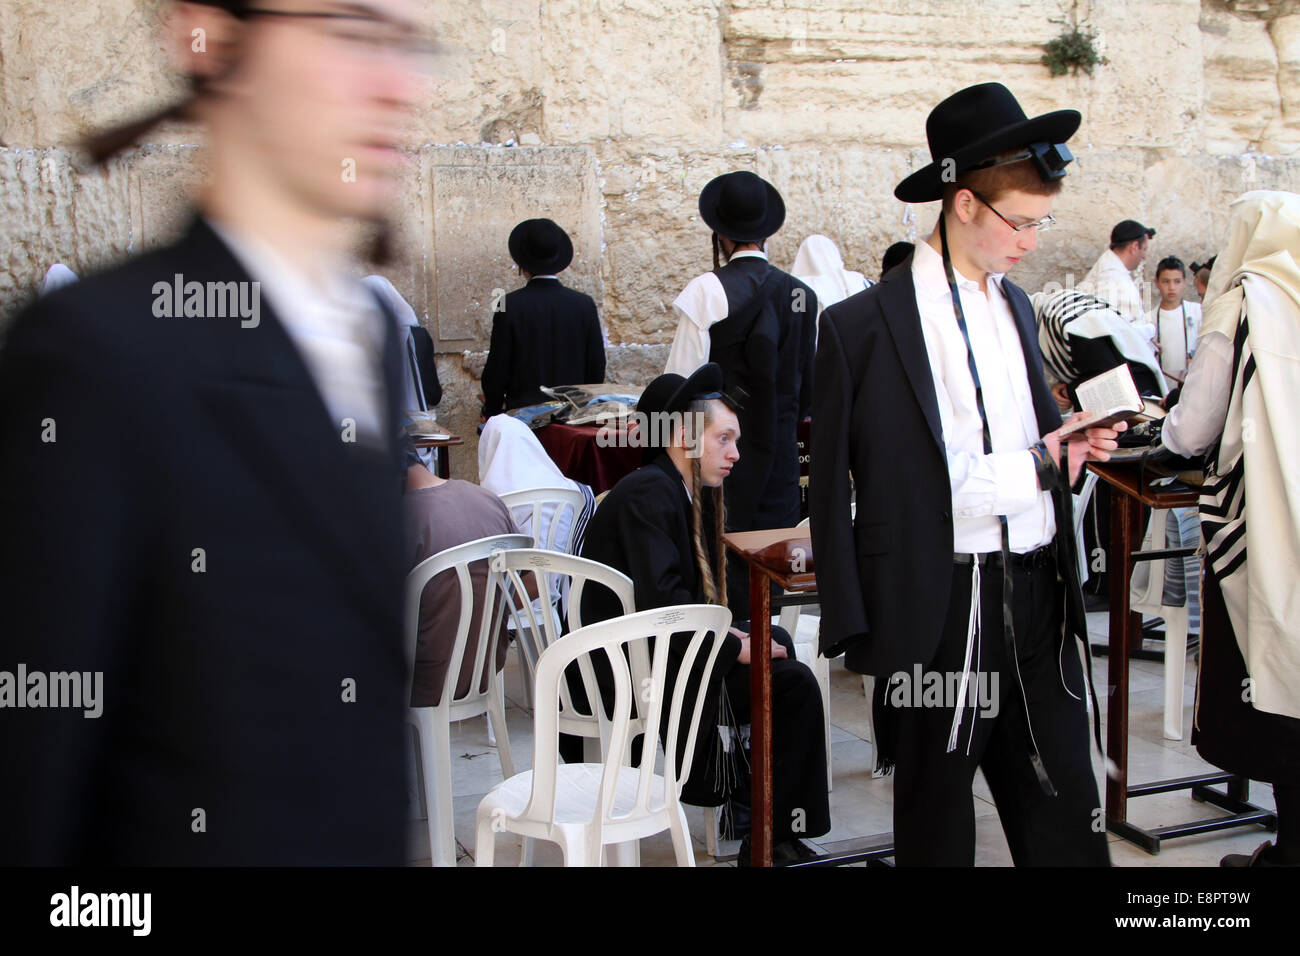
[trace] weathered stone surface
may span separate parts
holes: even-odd
[[[1084,122],[1071,145],[1079,160],[1055,209],[1059,224],[1011,277],[1029,290],[1083,275],[1104,247],[1114,221],[1134,217],[1157,227],[1146,273],[1162,255],[1204,259],[1223,241],[1229,200],[1249,188],[1300,188],[1300,0],[1148,0],[1142,3],[1079,2],[1076,12],[1108,60],[1092,74],[1051,78],[1039,61],[1042,44],[1062,31],[1060,0],[485,0],[471,4],[420,0],[417,9],[447,46],[412,124],[411,157],[396,217],[395,261],[384,269],[438,341],[444,422],[468,439],[473,433],[493,296],[520,284],[505,247],[509,229],[520,219],[547,214],[574,237],[576,256],[564,281],[595,296],[608,337],[610,379],[640,384],[661,369],[676,325],[670,303],[690,278],[711,267],[708,229],[698,220],[697,193],[711,177],[731,169],[751,169],[775,182],[787,201],[788,221],[768,245],[773,262],[789,269],[801,239],[817,231],[838,241],[848,266],[874,277],[888,243],[928,235],[938,206],[909,207],[891,198],[897,180],[927,161],[924,116],[938,100],[964,84],[996,78],[1013,88],[1029,114],[1065,107],[1080,109]],[[176,97],[183,85],[166,67],[158,28],[160,0],[6,0],[0,17],[0,326],[55,260],[83,272],[170,237],[202,172],[198,130],[170,126],[102,171],[80,172],[71,162],[81,135]],[[473,441],[451,454],[456,475],[474,477]]]

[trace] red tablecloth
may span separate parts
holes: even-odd
[[[594,426],[573,426],[561,424],[551,424],[538,429],[535,434],[548,454],[566,476],[589,485],[597,495],[613,487],[619,479],[639,467],[642,462],[642,448],[635,447],[599,447],[596,438],[599,429]]]

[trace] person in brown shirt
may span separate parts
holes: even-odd
[[[423,465],[412,465],[408,470],[404,502],[409,545],[410,568],[440,551],[491,535],[520,533],[508,509],[497,495],[469,481],[441,479],[431,474]],[[460,590],[456,574],[450,570],[434,577],[426,586],[421,602],[411,707],[436,706],[441,702],[461,612]],[[469,572],[478,606],[472,616],[467,646],[455,692],[457,696],[469,692],[481,621],[481,600],[487,587],[489,570],[486,559],[472,564]],[[496,650],[495,670],[504,668],[509,645],[504,627]],[[483,674],[481,687],[486,688],[487,674]]]

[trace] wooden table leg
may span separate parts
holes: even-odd
[[[1106,781],[1106,816],[1109,823],[1122,824],[1127,820],[1127,779],[1129,685],[1130,652],[1136,641],[1141,641],[1141,615],[1129,610],[1129,583],[1133,567],[1134,533],[1140,523],[1142,507],[1140,501],[1128,495],[1112,494],[1111,502],[1110,560],[1106,563],[1110,574],[1107,739],[1108,755],[1118,769],[1118,775]]]
[[[773,804],[771,738],[771,610],[769,581],[756,567],[751,567],[749,583],[750,594],[751,682],[750,707],[752,779],[751,822],[751,864],[755,867],[772,867]]]

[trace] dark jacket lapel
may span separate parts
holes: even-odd
[[[933,438],[942,451],[943,440],[935,387],[927,351],[924,341],[909,257],[906,263],[891,271],[880,284],[879,304],[909,382],[929,426]]]
[[[331,420],[324,401],[299,352],[270,303],[263,298],[258,326],[247,329],[232,325],[203,338],[209,353],[194,358],[203,375],[199,384],[206,406],[231,444],[245,458],[251,470],[271,487],[284,511],[321,556],[337,573],[343,590],[372,611],[389,618],[400,614],[400,608],[387,606],[384,596],[393,591],[391,577],[406,570],[393,562],[400,559],[400,507],[395,507],[400,483],[399,451],[394,447],[401,364],[395,325],[386,311],[381,368],[385,384],[384,411],[387,438],[379,450],[348,443]],[[239,262],[203,221],[198,219],[177,249],[178,270],[201,280],[252,281]],[[374,494],[376,473],[391,473],[393,500]],[[396,551],[385,560],[389,547]]]

